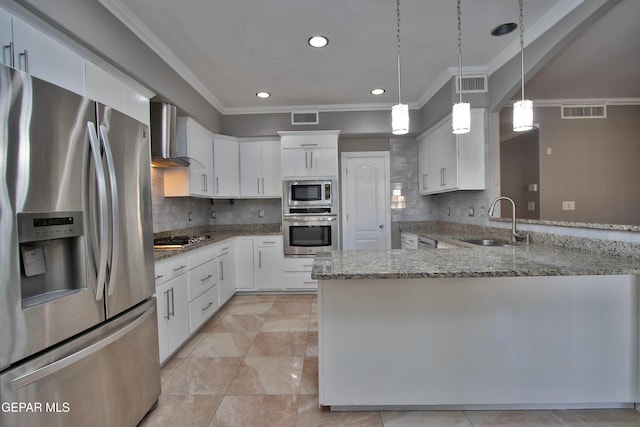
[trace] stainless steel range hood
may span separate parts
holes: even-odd
[[[181,149],[178,143],[176,135],[176,125],[177,111],[176,106],[167,103],[155,102],[150,103],[151,133],[151,144],[152,164],[157,167],[188,167],[190,163],[186,150]]]

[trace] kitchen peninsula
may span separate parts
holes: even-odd
[[[609,257],[582,251],[533,244],[518,246],[490,247],[460,247],[438,250],[408,250],[333,252],[317,255],[311,276],[319,281],[318,295],[319,335],[319,403],[335,410],[350,410],[376,407],[405,408],[557,408],[628,407],[639,401],[638,336],[638,292],[640,268],[638,260]]]

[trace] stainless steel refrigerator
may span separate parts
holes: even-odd
[[[0,208],[0,405],[0,426],[135,426],[157,401],[160,391],[156,306],[154,292],[150,175],[149,127],[110,108],[18,71],[0,65]]]

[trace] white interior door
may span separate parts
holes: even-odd
[[[390,164],[389,152],[356,152],[352,153],[342,153],[342,202],[343,210],[343,250],[391,249],[390,226],[390,199],[389,194],[390,180],[389,176]]]

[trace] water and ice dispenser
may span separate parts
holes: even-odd
[[[21,265],[21,293],[23,310],[27,308],[86,289],[87,285],[85,264],[86,258],[83,218],[83,212],[20,213],[17,215]]]

